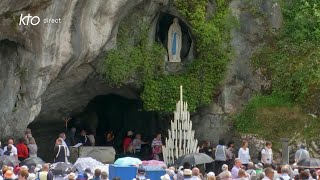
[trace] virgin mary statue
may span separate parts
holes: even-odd
[[[180,27],[178,18],[174,18],[173,22],[169,29],[168,34],[168,46],[169,62],[181,62],[180,54],[182,45],[182,38],[181,27]]]

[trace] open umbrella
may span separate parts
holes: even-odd
[[[312,169],[316,168],[320,168],[320,160],[315,158],[308,158],[300,160],[297,164],[298,167],[305,168],[312,168]]]
[[[190,154],[184,155],[178,158],[175,162],[175,164],[180,166],[184,164],[186,162],[190,163],[192,165],[196,165],[201,164],[210,163],[214,161],[211,157],[206,154],[202,153],[192,153]]]
[[[163,161],[151,160],[147,161],[142,161],[142,166],[156,166],[165,167],[166,169],[167,166]]]
[[[125,158],[120,158],[115,161],[114,164],[117,165],[127,166],[134,165],[141,165],[142,163],[142,161],[140,159],[131,157],[123,157]]]
[[[54,175],[63,175],[71,173],[73,169],[73,165],[69,163],[61,162],[57,162],[59,163],[55,163],[50,166],[50,169]]]
[[[25,165],[29,168],[31,168],[31,166],[35,166],[39,164],[43,165],[44,164],[46,163],[40,158],[38,157],[30,157],[22,161],[20,165],[23,166],[21,165]]]
[[[93,169],[93,168],[97,166],[101,166],[104,164],[100,162],[95,159],[94,159],[90,157],[86,157],[84,158],[78,158],[76,162],[74,163],[74,167],[80,172],[84,171],[86,168],[90,168],[92,171]]]
[[[20,161],[18,160],[13,156],[8,156],[4,155],[0,157],[0,167],[4,166],[5,165],[9,166],[14,167],[17,165],[19,165]]]

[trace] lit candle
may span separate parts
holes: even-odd
[[[180,85],[180,100],[182,101],[183,96],[182,98],[183,93],[182,90],[182,85]]]

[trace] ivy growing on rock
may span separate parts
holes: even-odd
[[[165,50],[161,45],[156,43],[149,45],[147,36],[148,30],[145,25],[141,27],[135,34],[136,39],[135,39],[128,43],[130,33],[128,28],[123,28],[119,30],[121,35],[118,40],[118,48],[109,51],[105,60],[102,64],[102,71],[106,80],[110,84],[114,86],[119,87],[129,82],[134,82],[140,88],[147,80],[152,79],[158,76],[163,73],[163,58]]]
[[[149,110],[162,111],[173,111],[175,108],[175,104],[179,96],[179,86],[183,84],[184,90],[184,98],[189,102],[189,111],[195,111],[197,107],[208,104],[211,102],[216,89],[219,83],[223,79],[226,69],[226,65],[230,58],[231,50],[230,43],[230,28],[237,22],[232,18],[228,6],[230,1],[222,0],[218,0],[216,10],[213,15],[209,19],[206,10],[208,0],[177,0],[175,4],[179,10],[186,18],[192,27],[192,33],[194,36],[196,47],[196,57],[188,67],[184,73],[179,75],[172,75],[162,76],[151,80],[146,83],[142,95],[145,108]]]
[[[132,32],[122,32],[131,29],[126,27],[120,29],[120,34],[117,49],[111,50],[108,54],[102,66],[102,71],[109,84],[117,86],[122,86],[132,80],[142,87],[141,97],[143,101],[145,110],[169,112],[175,110],[175,104],[179,96],[179,87],[183,84],[184,94],[184,99],[188,101],[190,111],[195,111],[197,107],[208,104],[212,102],[212,98],[219,83],[223,79],[226,69],[226,65],[230,58],[231,51],[230,38],[230,30],[235,20],[231,18],[228,0],[217,0],[215,12],[211,15],[208,15],[206,10],[208,0],[176,0],[175,5],[178,9],[186,18],[191,25],[196,47],[196,58],[186,68],[182,73],[171,75],[166,75],[163,68],[165,49],[156,43],[152,45],[146,40],[148,29],[146,28],[132,42],[128,43],[129,37],[123,36]]]

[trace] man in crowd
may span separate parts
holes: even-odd
[[[132,179],[135,180],[149,180],[151,179],[147,179],[145,176],[145,172],[146,173],[145,169],[141,168],[138,169],[137,178]]]
[[[59,138],[57,139],[56,140],[56,144],[54,150],[54,163],[59,162],[68,162],[66,154],[67,150],[66,150],[65,146],[62,145],[62,141],[64,141],[60,138]]]
[[[296,163],[302,160],[303,159],[305,159],[310,158],[309,153],[305,148],[305,146],[303,145],[301,145],[299,150],[297,150],[297,152],[295,154],[295,161]]]
[[[87,135],[87,132],[83,129],[82,131],[81,129],[80,138],[80,142],[81,142],[83,146],[91,146],[91,144],[90,140]]]
[[[201,180],[200,175],[200,170],[196,167],[195,166],[192,170],[192,175],[191,179],[194,180]]]
[[[281,170],[281,176],[276,179],[277,180],[289,180],[292,178],[289,176],[290,170],[288,165],[286,165],[282,167]]]
[[[273,180],[274,174],[274,170],[272,168],[268,167],[264,170],[265,174],[265,175],[263,179],[261,180]]]
[[[99,169],[95,169],[94,176],[95,177],[91,180],[100,180],[101,172],[101,170]]]
[[[6,150],[7,151],[4,151],[3,155],[8,156],[14,156],[12,151],[12,147],[14,147],[10,144],[7,144],[9,145],[5,147],[7,147]]]
[[[236,158],[234,162],[234,165],[231,171],[232,177],[232,179],[238,179],[238,173],[242,165],[241,160],[238,158]]]
[[[48,178],[47,179],[49,170],[49,165],[48,164],[44,164],[42,167],[41,171],[36,175],[39,180],[47,180]]]
[[[18,154],[17,149],[14,145],[14,142],[12,138],[11,138],[9,139],[8,140],[8,145],[11,145],[12,147],[12,151],[11,149],[12,155],[13,156],[17,159],[18,159]],[[4,152],[8,151],[7,150],[7,145],[4,149]]]
[[[76,128],[72,127],[71,129],[72,130],[67,133],[66,142],[68,146],[72,146],[76,145],[76,141],[77,142],[75,138],[76,132]]]

